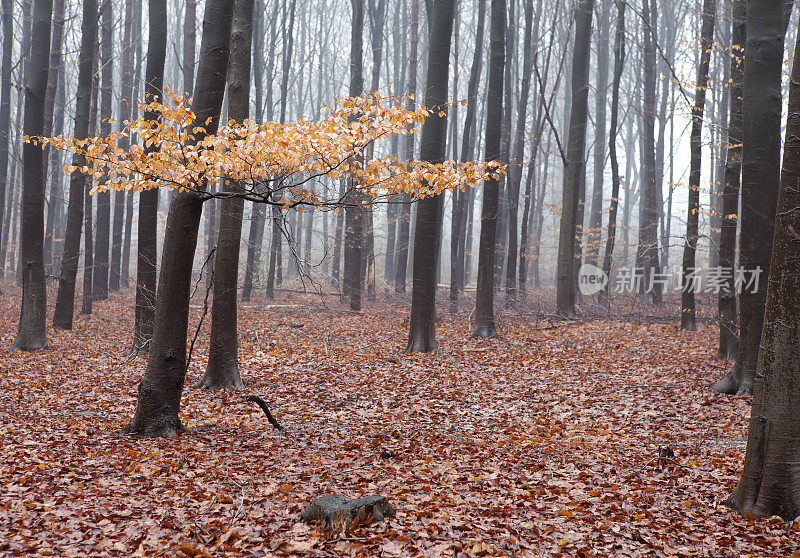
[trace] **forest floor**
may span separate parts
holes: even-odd
[[[469,309],[441,316],[438,354],[405,356],[407,300],[390,298],[356,316],[312,296],[284,295],[277,301],[258,300],[243,305],[240,322],[242,374],[249,387],[241,392],[214,393],[193,389],[205,366],[208,323],[203,327],[187,377],[181,416],[187,430],[174,439],[135,439],[119,434],[135,410],[137,384],[146,358],[129,359],[133,315],[131,290],[96,305],[92,317],[79,316],[71,333],[48,328],[49,350],[32,354],[12,351],[21,292],[6,282],[0,301],[0,546],[1,556],[177,556],[221,555],[279,556],[800,556],[800,526],[777,519],[758,520],[737,515],[720,504],[736,485],[743,461],[750,399],[716,395],[707,388],[727,367],[715,357],[716,329],[708,324],[695,333],[681,333],[675,323],[634,323],[621,319],[555,323],[520,312],[501,315],[501,338],[486,341],[469,339]],[[326,538],[320,526],[297,522],[298,514],[313,498],[329,493],[354,497],[386,494],[398,514],[380,523],[361,526],[342,537]],[[251,392],[266,398],[285,430],[273,430],[257,406],[241,402]],[[189,332],[194,331],[203,308],[201,298],[194,300]],[[659,448],[671,448],[675,457],[659,460]]]

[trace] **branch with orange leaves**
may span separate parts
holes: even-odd
[[[161,187],[196,193],[201,199],[238,197],[252,202],[283,206],[287,209],[307,205],[323,208],[362,202],[346,200],[375,200],[402,192],[421,198],[455,188],[463,189],[505,171],[495,163],[478,163],[403,161],[391,156],[363,160],[371,144],[394,135],[414,133],[431,113],[425,106],[412,111],[404,109],[404,99],[382,97],[376,93],[338,100],[323,109],[319,120],[283,124],[270,122],[260,125],[248,120],[241,124],[231,121],[214,135],[205,135],[202,126],[198,125],[185,97],[168,92],[170,103],[140,102],[140,113],[150,112],[160,115],[156,120],[143,118],[125,121],[122,130],[105,136],[81,140],[60,136],[49,138],[24,138],[30,142],[39,142],[85,155],[87,166],[65,166],[65,173],[81,172],[96,178],[92,193],[114,190],[141,191]],[[322,197],[312,185],[323,177],[333,180],[344,178],[365,196]],[[206,184],[215,182],[223,184],[221,191],[206,191]],[[233,180],[237,182],[237,189],[227,188]],[[131,141],[136,136],[142,144]]]

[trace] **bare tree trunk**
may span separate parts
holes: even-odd
[[[715,385],[716,389],[725,393],[752,394],[763,326],[768,274],[772,249],[772,239],[780,178],[781,69],[784,51],[784,36],[788,19],[784,14],[785,5],[782,0],[750,0],[747,10],[745,55],[742,97],[742,164],[739,262],[741,269],[749,279],[752,273],[760,273],[759,280],[750,285],[743,284],[740,294],[740,339],[736,363],[730,373],[725,386]]]
[[[23,182],[21,250],[23,293],[17,337],[14,342],[14,348],[25,351],[34,351],[46,348],[46,314],[47,306],[43,247],[44,237],[44,195],[45,185],[43,151],[41,144],[25,143],[23,147]],[[41,136],[43,131],[44,103],[48,75],[52,9],[52,0],[35,0],[33,5],[32,38],[29,52],[25,102],[25,114],[24,131],[26,136]]]
[[[107,300],[109,291],[109,264],[111,205],[111,192],[102,192],[97,194],[97,215],[95,237],[92,294],[94,300]],[[100,120],[99,131],[101,136],[106,137],[111,133],[113,79],[113,0],[107,0],[103,5],[101,17],[101,36],[100,59],[101,77],[100,100]]]
[[[533,17],[533,0],[525,0],[525,20],[523,65],[521,91],[518,106],[518,118],[515,135],[513,163],[507,178],[509,202],[508,233],[508,253],[506,273],[506,306],[514,306],[517,298],[517,260],[519,248],[518,240],[519,218],[519,197],[524,160],[525,140],[527,125],[527,108],[530,91],[530,83],[533,67],[532,36],[538,36],[538,25],[541,15],[541,0],[539,0],[535,29]]]
[[[119,110],[119,119],[120,127],[124,126],[125,120],[130,119],[133,88],[133,51],[132,47],[133,13],[132,0],[125,0],[125,22],[122,47],[121,90],[122,99]],[[122,252],[123,246],[124,208],[126,197],[130,198],[125,191],[115,191],[114,196],[114,217],[112,233],[112,251],[109,282],[109,291],[114,292],[119,290],[122,283]],[[121,138],[120,146],[126,150],[129,146],[128,138]]]
[[[395,274],[395,292],[404,293],[406,289],[406,283],[410,237],[411,207],[412,200],[408,192],[400,195],[400,202],[397,240]],[[411,0],[410,49],[408,95],[415,95],[417,87],[418,53],[419,9],[419,0]],[[406,136],[405,160],[414,160],[415,141],[413,133]],[[415,110],[415,100],[409,96],[406,102],[406,110]]]
[[[700,63],[697,70],[696,90],[692,114],[691,147],[691,165],[689,181],[689,196],[687,216],[687,230],[685,239],[682,272],[681,330],[696,330],[694,289],[695,281],[692,277],[696,270],[696,250],[699,234],[700,190],[702,150],[702,130],[712,44],[714,39],[714,30],[716,11],[716,0],[703,0],[702,26],[700,40]]]
[[[497,335],[494,319],[494,283],[496,238],[499,195],[499,179],[495,176],[484,182],[482,208],[475,318],[475,325],[472,337],[493,337]],[[491,4],[489,69],[488,74],[488,94],[486,123],[485,158],[487,162],[499,162],[501,158],[501,132],[503,113],[503,80],[505,61],[506,19],[506,0],[492,0]]]
[[[797,419],[797,402],[800,398],[800,362],[797,357],[800,350],[800,276],[797,265],[800,243],[797,233],[800,228],[800,191],[796,188],[800,180],[800,66],[795,58],[789,88],[788,119],[786,129],[783,165],[777,212],[763,330],[755,380],[754,396],[749,425],[747,449],[742,475],[736,488],[725,504],[737,511],[762,517],[780,516],[788,522],[800,516],[800,479],[796,457],[800,451],[800,423]],[[763,11],[748,14],[748,33],[761,40],[762,49],[768,47],[771,73],[778,60],[775,56],[782,51],[781,29],[776,23],[780,2],[750,1]],[[749,112],[751,97],[747,96],[744,101],[745,143],[751,117]],[[745,60],[745,93],[750,93],[751,63],[762,60]],[[771,96],[768,104],[762,96],[759,101],[775,109]],[[775,117],[770,117],[770,124],[774,124]],[[780,102],[780,92],[774,96]],[[742,184],[747,189],[747,177]],[[773,82],[775,75],[771,75],[769,83]],[[799,34],[796,48],[800,47]],[[745,144],[745,154],[750,149]]]
[[[625,0],[614,0],[617,8],[616,32],[614,46],[614,71],[612,87],[611,116],[608,144],[612,171],[612,181],[611,204],[608,220],[608,230],[603,263],[603,270],[609,281],[601,296],[601,300],[609,303],[610,282],[613,254],[615,248],[616,238],[617,216],[619,203],[620,177],[617,149],[620,91],[621,79],[624,68],[625,54],[625,11],[626,7]]]
[[[2,73],[0,77],[0,281],[4,276],[6,243],[4,239],[6,232],[10,225],[5,218],[6,208],[11,207],[12,194],[13,190],[8,188],[8,168],[10,137],[11,89],[11,72],[13,44],[13,0],[2,0],[2,15],[3,35],[2,58]]]
[[[737,318],[737,306],[734,280],[736,253],[737,216],[739,209],[739,200],[742,164],[742,119],[743,53],[745,49],[747,0],[731,0],[732,5],[731,14],[732,18],[731,51],[729,58],[731,86],[730,96],[727,157],[724,180],[720,245],[720,268],[727,278],[719,294],[718,301],[720,328],[720,344],[718,353],[720,357],[728,359],[734,358],[738,351]],[[715,391],[726,393],[738,391],[738,385],[732,385],[724,379],[712,387]]]
[[[125,429],[126,434],[154,437],[174,436],[182,426],[178,414],[186,371],[186,349],[192,266],[196,249],[202,209],[202,200],[195,193],[176,193],[171,200],[158,287],[152,346],[149,355],[147,369],[138,389],[139,395],[135,415]],[[224,92],[229,60],[233,5],[227,0],[206,0],[200,61],[194,94],[193,108],[197,122],[209,122],[204,133],[198,133],[196,141],[202,141],[206,134],[217,133]]]
[[[586,131],[588,113],[589,71],[591,50],[592,18],[594,0],[580,0],[575,12],[575,40],[572,65],[572,100],[570,112],[570,122],[564,174],[564,181],[559,239],[557,282],[557,304],[559,312],[568,317],[575,316],[575,282],[577,257],[575,247],[578,228],[581,224],[578,220],[581,191],[584,182]]]
[[[148,354],[152,340],[155,315],[157,276],[157,234],[159,195],[158,188],[140,192],[139,202],[136,303],[135,312],[134,351],[139,354]],[[145,92],[152,99],[163,99],[162,95],[167,36],[167,13],[166,0],[149,0],[149,32],[147,58],[145,73]],[[149,120],[158,119],[158,113],[145,111],[144,117]]]
[[[356,191],[357,186],[352,179],[348,179],[347,192],[347,203],[345,215],[344,273],[343,298],[349,299],[351,311],[361,311],[361,267],[363,232],[363,210],[361,204],[361,195]],[[351,31],[350,77],[349,96],[354,97],[363,94],[363,37],[364,15],[364,0],[351,0],[353,12]]]
[[[244,200],[236,196],[225,198],[221,201],[219,235],[215,263],[211,331],[208,363],[203,377],[195,387],[207,389],[240,389],[244,387],[238,368],[237,297],[238,272]],[[228,80],[228,117],[241,124],[249,117],[250,79],[253,20],[253,0],[236,0],[235,4],[231,36],[231,50]],[[229,190],[233,192],[243,192],[244,188],[239,181],[230,181]]]
[[[641,287],[649,291],[655,304],[661,302],[661,284],[654,280],[659,272],[658,222],[659,216],[657,175],[655,149],[656,77],[656,44],[653,31],[654,21],[650,0],[644,0],[642,13],[644,28],[643,107],[642,124],[643,158],[642,171],[643,175],[640,207],[639,244],[637,252],[637,267],[642,267],[645,279]]]
[[[472,161],[474,155],[474,138],[476,131],[476,116],[478,100],[478,87],[482,71],[486,4],[486,0],[477,0],[478,17],[474,51],[468,86],[467,104],[461,148],[461,162]],[[466,225],[468,209],[468,204],[472,198],[472,192],[468,190],[458,196],[457,202],[453,205],[451,236],[451,277],[450,292],[451,310],[457,307],[459,294],[464,290],[464,255],[466,243]]]
[[[414,250],[413,283],[409,338],[406,351],[411,353],[436,351],[437,347],[435,336],[436,298],[436,274],[438,266],[438,241],[442,227],[441,207],[443,203],[443,193],[421,199],[418,203]],[[431,107],[432,115],[426,119],[422,127],[421,150],[421,160],[437,164],[443,163],[446,157],[447,113],[450,57],[456,0],[434,0],[429,13],[429,38],[425,106]]]
[[[60,80],[65,6],[63,0],[53,0],[52,29],[49,62],[49,70],[45,97],[43,131],[45,137],[53,136],[54,112],[57,92]],[[51,183],[50,194],[46,199],[47,217],[45,232],[44,252],[46,276],[51,278],[54,274],[54,269],[52,257],[52,248],[55,231],[55,214],[61,209],[57,206],[63,194],[59,191],[62,177],[61,168],[57,175],[53,174],[50,178]],[[44,147],[43,155],[46,169],[51,157],[55,158],[59,155],[56,149],[51,152],[48,145]],[[63,123],[63,109],[61,113],[61,122]]]
[[[606,137],[607,95],[610,31],[610,16],[612,0],[601,0],[597,13],[598,20],[597,71],[597,78],[595,104],[595,131],[593,159],[593,186],[588,235],[587,261],[598,266],[602,231],[603,198],[605,161],[607,144]]]
[[[93,289],[92,290],[94,260],[93,245],[93,201],[90,193],[94,179],[89,175],[85,179],[84,202],[84,231],[83,235],[84,241],[84,260],[82,301],[81,314],[87,315],[92,313]],[[95,49],[92,73],[92,89],[90,106],[88,136],[92,137],[97,134],[97,124],[99,89],[99,80],[97,75],[99,68],[99,45]],[[98,42],[96,35],[94,41]],[[92,166],[91,160],[88,166]]]
[[[131,103],[131,115],[134,120],[139,118],[138,104],[141,86],[140,82],[141,72],[142,46],[141,36],[142,24],[142,2],[135,2],[133,8],[133,28],[131,32],[135,40],[135,65],[131,79],[133,89]],[[130,281],[130,262],[133,216],[134,192],[128,192],[127,197],[125,219],[125,228],[122,254],[121,281],[123,288],[128,288]]]
[[[76,281],[80,252],[80,244],[84,215],[84,199],[87,177],[83,172],[71,173],[68,212],[63,255],[53,320],[54,326],[61,329],[70,330],[73,323]],[[83,2],[82,35],[79,59],[77,98],[75,112],[75,123],[73,132],[75,139],[85,139],[88,134],[91,108],[92,84],[92,73],[95,54],[95,45],[97,33],[97,0],[87,0]],[[72,160],[72,165],[81,168],[87,165],[84,155],[75,153]]]

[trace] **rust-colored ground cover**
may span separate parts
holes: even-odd
[[[119,433],[134,411],[137,384],[146,362],[143,357],[127,360],[133,323],[132,292],[96,305],[94,316],[77,318],[74,332],[49,331],[49,350],[31,355],[12,351],[20,292],[8,284],[0,302],[0,555],[297,556],[800,556],[799,524],[741,517],[718,504],[734,488],[743,458],[750,400],[716,395],[707,388],[725,369],[715,357],[716,331],[708,325],[695,334],[680,333],[674,324],[647,325],[601,320],[558,326],[509,312],[501,320],[503,338],[487,341],[469,340],[468,310],[452,317],[443,311],[438,333],[440,353],[410,357],[403,353],[408,302],[394,299],[368,306],[364,314],[352,315],[315,297],[286,295],[273,303],[260,299],[241,308],[241,368],[248,390],[215,394],[191,388],[205,366],[207,335],[202,333],[186,381],[181,417],[188,430],[168,441],[131,439]],[[376,493],[388,495],[398,515],[335,538],[324,537],[319,526],[296,522],[301,509],[313,498],[331,492],[350,497]],[[267,399],[285,430],[273,430],[257,406],[241,402],[250,392]],[[189,331],[194,331],[203,302],[195,299]]]

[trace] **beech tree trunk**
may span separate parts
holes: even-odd
[[[494,281],[497,222],[499,199],[499,181],[496,176],[484,182],[481,222],[475,317],[475,326],[471,336],[488,338],[497,336],[494,320]],[[491,4],[489,69],[488,74],[488,97],[486,114],[485,158],[486,162],[499,162],[501,158],[501,130],[503,114],[503,80],[505,60],[506,18],[506,0],[492,0]]]
[[[742,161],[742,96],[744,60],[742,54],[745,49],[747,0],[731,0],[732,5],[731,14],[732,18],[731,53],[729,59],[731,85],[729,111],[728,145],[724,179],[719,257],[719,266],[728,277],[725,281],[718,298],[720,329],[720,339],[719,356],[728,359],[734,358],[738,351],[737,314],[737,306],[734,280],[736,249],[737,215],[739,211],[739,201]],[[726,391],[724,385],[716,385],[712,388],[716,391]]]
[[[609,149],[612,174],[612,182],[611,203],[608,220],[608,230],[603,262],[603,271],[610,280],[612,263],[616,239],[616,226],[619,201],[619,193],[621,181],[617,151],[617,145],[621,77],[624,69],[625,53],[625,0],[615,0],[617,11],[617,15],[614,48],[614,72],[612,88],[611,113],[609,135]],[[603,291],[602,300],[609,303],[610,281]]]
[[[11,86],[11,72],[13,44],[13,0],[2,0],[1,6],[2,10],[3,39],[2,54],[2,68],[0,76],[0,280],[4,279],[5,257],[5,244],[3,240],[10,225],[5,219],[6,205],[11,206],[11,191],[8,187],[8,167],[10,138]]]
[[[124,125],[125,120],[129,119],[131,112],[133,87],[133,56],[132,41],[133,19],[133,0],[125,0],[125,21],[122,48],[121,87],[121,98],[118,120],[121,129]],[[130,205],[132,200],[126,191],[115,191],[114,196],[114,216],[112,232],[111,260],[109,282],[109,290],[113,292],[118,291],[122,283],[123,272],[122,267],[123,234],[125,206],[126,197]],[[129,148],[129,140],[123,137],[119,145],[125,149]]]
[[[87,315],[92,313],[93,293],[92,289],[94,256],[93,251],[93,199],[90,193],[93,182],[92,176],[87,176],[85,181],[84,200],[84,221],[83,225],[84,251],[83,286],[81,314]],[[97,123],[99,88],[97,76],[99,65],[99,44],[95,51],[92,73],[92,91],[91,95],[88,134],[91,138],[97,134]],[[90,168],[92,163],[88,161]]]
[[[54,135],[54,110],[60,81],[64,19],[64,0],[54,0],[53,9],[49,63],[49,69],[44,108],[43,135],[49,137]],[[60,203],[63,193],[59,190],[63,173],[60,167],[57,174],[50,174],[50,192],[46,199],[47,217],[45,232],[44,250],[46,277],[52,277],[54,273],[54,267],[52,246],[56,230],[56,213],[60,211]],[[44,147],[44,153],[43,158],[47,167],[51,157],[58,159],[58,150],[50,150],[49,145]],[[63,129],[63,106],[60,114]],[[55,134],[60,134],[64,130],[58,130]],[[63,82],[60,87],[63,91]]]
[[[575,293],[576,261],[575,239],[578,228],[581,224],[578,220],[582,186],[584,182],[586,133],[588,114],[589,73],[591,51],[592,19],[594,0],[580,0],[575,9],[575,38],[572,65],[572,97],[564,176],[561,217],[559,235],[557,273],[557,306],[560,313],[567,317],[575,317]]]
[[[409,338],[406,351],[410,353],[429,352],[437,349],[435,335],[437,270],[439,261],[438,242],[442,227],[441,213],[444,194],[422,198],[418,203],[415,233],[412,297]],[[434,0],[429,13],[430,18],[425,106],[431,107],[432,115],[425,120],[422,130],[420,160],[438,164],[443,163],[446,157],[447,113],[450,55],[454,22],[455,0]]]
[[[514,306],[517,298],[517,261],[519,249],[518,235],[519,225],[519,196],[522,177],[522,170],[524,162],[525,142],[527,127],[527,108],[531,85],[531,79],[533,68],[533,36],[538,36],[538,28],[541,15],[541,0],[538,2],[536,23],[533,17],[533,0],[525,0],[525,21],[522,80],[518,106],[518,118],[514,136],[513,163],[507,176],[509,208],[508,223],[508,254],[506,268],[506,306]]]
[[[64,248],[53,320],[54,326],[61,329],[70,330],[73,323],[76,281],[80,251],[80,245],[84,216],[84,195],[88,176],[80,172],[70,174],[69,200]],[[91,107],[92,75],[97,29],[97,0],[85,0],[83,4],[81,47],[79,57],[78,80],[75,114],[74,137],[78,139],[85,139],[88,134]],[[72,159],[72,165],[80,168],[86,165],[86,158],[77,152]]]
[[[21,261],[23,291],[18,333],[14,343],[14,348],[26,351],[34,351],[46,348],[46,312],[47,306],[43,247],[44,237],[44,202],[45,186],[43,148],[41,144],[25,143],[23,147],[23,185],[22,208]],[[35,0],[33,7],[33,19],[25,98],[24,134],[28,136],[42,136],[44,116],[44,101],[48,76],[52,9],[52,0]]]
[[[139,201],[137,263],[137,278],[133,351],[138,354],[148,354],[152,338],[155,316],[157,277],[157,234],[159,195],[158,188],[140,192]],[[167,13],[166,0],[149,0],[149,32],[147,58],[145,73],[145,93],[151,99],[163,99],[163,83],[167,36]],[[151,120],[159,118],[157,113],[151,111],[144,114],[144,118]]]
[[[644,0],[642,12],[644,27],[643,70],[642,133],[643,148],[642,167],[643,179],[639,215],[639,240],[637,254],[637,267],[642,268],[645,279],[642,283],[642,289],[649,291],[654,303],[661,302],[661,286],[654,278],[659,272],[660,262],[658,240],[658,225],[660,210],[658,204],[658,189],[655,148],[656,86],[656,43],[653,30],[655,22],[652,17],[653,11],[649,0]]]
[[[607,145],[606,136],[607,96],[610,30],[611,25],[610,18],[612,0],[601,0],[597,13],[598,21],[597,67],[596,72],[597,79],[595,99],[595,132],[593,158],[593,186],[589,225],[587,237],[587,261],[598,266],[602,229],[603,198],[604,184],[605,158]]]
[[[475,44],[469,80],[466,112],[462,137],[461,154],[461,162],[467,162],[473,160],[474,148],[474,138],[476,130],[476,116],[478,101],[478,87],[482,71],[486,5],[485,0],[477,0],[478,17]],[[464,287],[464,257],[468,203],[472,198],[472,191],[466,191],[458,196],[457,202],[453,205],[451,235],[451,271],[450,298],[452,311],[457,308],[458,298]]]
[[[183,83],[184,91],[188,94],[192,92],[194,87],[194,79],[196,40],[196,0],[185,0],[185,10],[183,34]]]
[[[357,186],[352,179],[348,179],[347,205],[345,212],[344,275],[343,298],[349,299],[351,311],[360,311],[361,307],[362,277],[361,270],[363,231],[363,211],[361,195],[356,191]],[[349,96],[355,97],[363,94],[363,37],[364,15],[364,0],[351,0],[353,13],[351,31],[350,76]]]
[[[239,197],[228,197],[221,200],[219,235],[215,260],[212,315],[209,356],[205,374],[196,387],[208,389],[240,389],[244,387],[238,368],[237,299],[238,274],[244,200]],[[251,53],[253,24],[253,0],[236,0],[232,25],[230,62],[228,78],[228,117],[242,124],[249,116]],[[226,191],[243,192],[245,188],[237,181],[226,181]]]
[[[186,349],[191,278],[202,210],[202,200],[197,194],[185,192],[175,194],[170,203],[159,281],[153,337],[146,372],[139,386],[139,395],[135,415],[125,429],[125,433],[150,437],[174,436],[182,426],[178,414],[186,371]],[[206,134],[217,133],[229,61],[233,5],[227,0],[206,0],[200,61],[194,94],[193,109],[199,123],[209,122],[204,131],[196,134],[196,141],[202,141]]]
[[[395,293],[404,293],[406,289],[406,283],[410,237],[411,208],[412,200],[407,192],[400,195],[397,239],[396,245],[395,282]],[[418,56],[419,4],[419,0],[411,0],[411,20],[409,40],[410,44],[409,63],[409,78],[407,95],[415,95],[417,87]],[[415,145],[414,134],[406,135],[405,159],[409,161],[414,159]],[[415,99],[410,97],[406,101],[406,110],[415,110]]]
[[[107,300],[109,291],[109,259],[111,216],[111,192],[101,192],[96,195],[97,201],[97,215],[95,233],[94,262],[92,286],[92,296],[94,300]],[[101,136],[106,137],[111,133],[113,79],[113,0],[107,0],[103,5],[101,17],[101,28],[100,62],[101,74],[100,103],[100,118],[99,131]]]
[[[742,476],[735,490],[725,503],[737,511],[763,517],[779,516],[788,522],[800,516],[800,477],[798,470],[800,451],[800,423],[797,419],[797,403],[800,399],[800,360],[796,357],[800,351],[800,278],[797,263],[800,252],[800,237],[796,234],[800,227],[800,191],[796,188],[800,180],[800,64],[794,61],[789,88],[788,117],[784,147],[783,169],[779,195],[763,330],[755,380],[755,392],[749,425],[747,448]],[[765,21],[756,24],[748,13],[748,24],[754,32],[766,31],[761,39],[769,38],[770,51],[777,51],[780,34],[774,20],[780,10],[752,1],[762,7]],[[749,90],[749,65],[753,62],[748,58],[745,62],[745,90]],[[745,134],[749,123],[749,100],[745,99]],[[799,34],[796,48],[800,48]]]
[[[691,154],[690,159],[689,192],[687,218],[687,229],[684,246],[682,276],[683,291],[681,301],[681,330],[696,330],[695,317],[695,300],[694,296],[695,282],[692,276],[696,271],[696,250],[699,237],[700,191],[702,152],[702,130],[712,44],[714,39],[714,30],[716,11],[716,0],[703,0],[702,25],[700,40],[700,61],[697,71],[696,87],[692,117],[692,125],[690,141]]]
[[[741,269],[748,279],[760,270],[759,281],[748,285],[746,280],[741,288],[739,322],[740,338],[736,363],[726,378],[715,385],[715,389],[723,393],[752,394],[763,325],[767,283],[772,247],[772,238],[780,177],[781,75],[784,48],[784,36],[788,19],[784,14],[784,2],[780,0],[752,0],[748,3],[746,24],[747,34],[745,52],[742,100],[742,169],[739,261]]]

